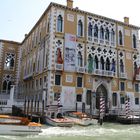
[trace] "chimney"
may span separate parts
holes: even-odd
[[[129,17],[124,17],[124,23],[129,24]]]
[[[67,7],[69,8],[73,8],[73,0],[67,0]]]

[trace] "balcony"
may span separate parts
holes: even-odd
[[[137,74],[136,76],[136,80],[139,81],[140,81],[140,74]]]
[[[85,73],[85,68],[83,67],[76,67],[76,72],[81,73]]]
[[[123,79],[127,79],[127,74],[126,73],[122,73],[122,71],[119,75],[119,77]]]
[[[111,71],[104,70],[96,69],[95,69],[93,73],[93,74],[103,76],[109,77],[113,77],[117,74],[115,72]]]
[[[62,71],[63,69],[63,64],[55,64],[55,70],[57,70]]]

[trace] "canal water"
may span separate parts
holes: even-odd
[[[103,126],[98,126],[100,125],[95,126],[91,126],[85,127],[75,126],[71,128],[50,127],[44,126],[43,127],[43,132],[38,135],[22,136],[0,136],[0,140],[140,140],[140,125],[123,125],[111,123],[104,123]]]

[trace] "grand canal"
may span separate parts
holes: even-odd
[[[140,140],[140,125],[123,125],[111,123],[104,123],[103,126],[98,126],[100,125],[94,126],[85,127],[75,126],[71,128],[68,128],[52,127],[43,126],[43,132],[38,135],[22,136],[0,136],[0,140]]]

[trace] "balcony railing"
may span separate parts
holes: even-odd
[[[140,74],[137,74],[136,76],[136,80],[140,81]]]
[[[92,42],[93,40],[91,36],[88,36],[88,41]]]
[[[120,78],[127,79],[127,74],[126,73],[122,73],[122,71],[119,75]]]
[[[98,43],[98,38],[96,37],[94,37],[94,42],[97,43]]]
[[[116,73],[112,71],[103,70],[97,69],[95,69],[93,73],[93,74],[102,76],[113,77],[117,74]]]
[[[79,73],[85,73],[85,68],[83,67],[76,67],[76,71]]]
[[[57,70],[62,71],[63,69],[63,64],[55,64],[55,70]]]
[[[100,39],[100,44],[104,44],[104,40],[102,39]]]

